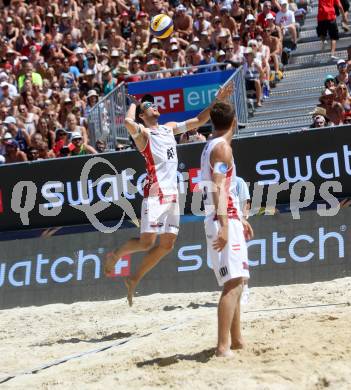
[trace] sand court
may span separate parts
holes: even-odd
[[[243,333],[246,343],[246,349],[235,352],[234,359],[219,359],[214,356],[217,329],[216,310],[219,292],[178,294],[155,294],[150,296],[136,297],[134,306],[129,308],[125,299],[101,302],[85,302],[68,305],[58,304],[36,307],[18,308],[0,311],[1,342],[0,347],[1,365],[0,374],[1,388],[8,389],[20,388],[33,389],[83,389],[115,388],[119,389],[184,388],[201,389],[205,388],[224,389],[242,388],[251,389],[317,389],[328,388],[347,389],[351,387],[351,277],[328,282],[272,287],[251,288],[249,305],[243,307]],[[35,374],[18,374],[40,368]],[[4,381],[15,374],[19,375]]]

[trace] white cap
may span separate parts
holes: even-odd
[[[337,66],[341,65],[342,64],[346,64],[346,61],[343,59],[339,59],[337,62]]]
[[[84,49],[81,47],[77,47],[74,51],[75,54],[84,54]]]
[[[120,56],[119,51],[115,49],[116,50],[112,50],[110,57],[119,57]]]
[[[0,80],[4,79],[7,80],[8,80],[9,77],[7,73],[5,72],[0,72]]]
[[[97,91],[93,89],[94,90],[89,90],[87,96],[89,98],[93,96],[99,97],[98,96],[98,95]]]
[[[194,37],[193,40],[193,42],[199,42],[200,41],[198,37]]]
[[[151,41],[151,44],[155,43],[159,43],[159,40],[157,38],[153,38]]]
[[[171,45],[171,46],[170,50],[173,51],[174,50],[178,50],[178,46],[176,45]]]
[[[268,13],[265,18],[267,20],[274,20],[275,18],[273,14],[269,13]]]
[[[71,136],[71,140],[78,139],[78,138],[82,138],[82,134],[79,132],[72,132]]]
[[[258,43],[256,39],[252,39],[248,41],[248,46],[249,46],[253,45],[258,46]]]
[[[3,137],[3,141],[4,140],[12,139],[14,137],[10,134],[12,133],[6,132]]]
[[[68,18],[68,14],[66,13],[62,13],[61,18]]]
[[[7,116],[4,121],[3,123],[6,124],[16,124],[16,121],[15,117],[11,116]]]
[[[64,100],[65,103],[72,102],[71,98],[67,96]]]
[[[176,11],[186,11],[187,9],[183,4],[179,4],[176,8]]]
[[[2,87],[0,88],[9,87],[9,83],[8,83],[5,81],[4,81],[0,83],[0,87]]]
[[[219,50],[218,55],[219,56],[217,57],[222,56],[226,54],[225,51],[221,50]]]
[[[288,4],[288,1],[286,0],[280,0],[280,5]]]
[[[256,20],[254,16],[252,14],[248,14],[245,20],[245,21]]]
[[[177,43],[177,39],[173,37],[170,39],[170,43],[172,44],[173,43]]]
[[[14,20],[10,17],[9,16],[6,20],[6,23],[9,23],[13,21]]]

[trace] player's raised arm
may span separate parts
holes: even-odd
[[[183,122],[170,122],[165,125],[171,127],[172,127],[175,135],[181,134],[191,130],[196,129],[206,124],[210,118],[210,111],[212,106],[215,101],[222,100],[226,100],[233,92],[233,84],[228,84],[227,86],[220,88],[218,92],[215,100],[206,108],[202,111],[195,117],[187,120]]]
[[[126,115],[125,120],[125,125],[129,133],[133,139],[137,147],[141,151],[145,149],[147,142],[148,138],[148,134],[144,126],[136,121],[136,113],[138,102],[133,96],[129,95],[128,96],[132,101]]]

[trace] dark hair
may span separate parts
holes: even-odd
[[[212,107],[210,113],[210,117],[214,126],[215,130],[221,131],[224,130],[228,130],[232,124],[235,117],[235,110],[232,104],[224,102],[216,102]]]

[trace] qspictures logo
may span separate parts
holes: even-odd
[[[17,287],[17,288],[26,286],[55,284],[64,284],[76,281],[84,283],[88,280],[103,278],[102,260],[105,252],[105,248],[100,248],[96,251],[91,251],[80,249],[73,255],[66,253],[54,258],[47,257],[44,253],[38,253],[33,259],[23,259],[12,263],[8,261],[0,261],[0,288],[8,286]],[[131,256],[124,256],[117,261],[114,271],[116,277],[122,277],[129,276],[131,267]]]

